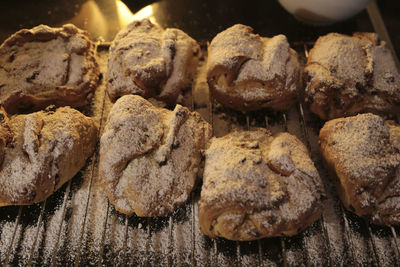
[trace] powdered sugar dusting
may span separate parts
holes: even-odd
[[[311,49],[305,70],[305,74],[309,77],[306,89],[307,100],[311,103],[311,110],[324,119],[329,119],[356,114],[361,112],[372,111],[380,113],[391,113],[395,114],[400,112],[400,74],[395,65],[393,57],[383,41],[379,42],[376,33],[355,33],[352,37],[335,33],[331,33],[318,39],[313,49]]]
[[[54,111],[48,110],[27,115],[17,115],[11,118],[9,125],[14,135],[14,139],[6,150],[0,178],[0,184],[1,202],[8,204],[29,204],[38,202],[43,200],[73,176],[85,162],[86,158],[93,152],[97,130],[94,122],[77,111],[65,106]]]
[[[263,107],[270,107],[276,109],[286,109],[295,101],[299,87],[299,79],[300,67],[296,52],[290,48],[288,41],[284,35],[278,35],[271,38],[265,38],[252,33],[252,28],[243,25],[237,24],[218,34],[212,41],[210,45],[207,66],[207,78],[216,99],[227,106],[242,110],[254,110]],[[276,102],[287,101],[287,105],[276,105]],[[234,98],[237,103],[229,102],[229,98]],[[238,99],[247,103],[246,105],[240,104]]]
[[[376,115],[368,114],[362,114],[344,119],[338,119],[327,122],[321,131],[320,138],[321,150],[325,158],[335,171],[338,176],[346,198],[350,203],[344,204],[354,206],[355,212],[359,215],[367,215],[371,216],[374,222],[384,224],[400,224],[399,206],[396,204],[400,190],[400,177],[397,170],[400,165],[400,153],[396,147],[392,144],[391,140],[396,139],[390,137],[391,132],[389,127],[382,118]],[[396,128],[400,127],[392,125]]]
[[[392,266],[396,265],[397,261],[395,251],[396,248],[394,243],[391,240],[392,233],[388,229],[380,228],[376,229],[375,226],[371,231],[371,237],[373,240],[378,257],[379,262],[381,266]]]
[[[286,133],[282,133],[273,137],[266,131],[259,128],[248,132],[236,131],[221,138],[214,138],[206,152],[206,162],[200,204],[200,219],[202,231],[212,237],[221,235],[228,239],[239,240],[250,240],[267,236],[292,235],[296,233],[319,217],[323,186],[318,174],[303,144],[295,137]],[[230,212],[231,203],[243,207],[243,211],[238,211],[235,205]],[[250,218],[258,223],[254,225],[245,218]],[[303,216],[307,220],[302,220]]]
[[[175,102],[182,89],[190,85],[192,79],[195,71],[200,53],[199,47],[196,41],[180,30],[176,29],[163,29],[159,26],[151,23],[150,20],[145,19],[140,21],[134,21],[118,33],[110,48],[110,56],[106,75],[107,83],[107,91],[113,102],[120,96],[128,94],[136,94],[146,97],[155,97],[168,102]]]
[[[36,225],[28,225],[24,230],[24,234],[22,238],[20,246],[21,246],[21,253],[19,256],[20,264],[25,264],[29,261],[30,253],[26,253],[27,251],[31,251],[33,248],[33,256],[32,254],[33,259],[37,258],[38,252],[37,248],[38,244],[40,244],[44,235],[44,226],[43,224],[39,225],[39,226],[35,224]],[[37,239],[36,241],[36,237],[37,235]]]
[[[282,266],[285,262],[290,266],[316,265],[321,262],[321,256],[326,263],[331,255],[333,265],[346,266],[353,264],[351,251],[354,249],[356,253],[356,264],[373,265],[374,253],[368,245],[369,237],[358,228],[353,227],[346,233],[344,229],[339,203],[332,187],[327,187],[328,199],[323,210],[324,220],[330,243],[330,250],[322,250],[321,244],[312,244],[320,239],[302,235],[282,239],[287,252],[279,245],[280,238],[261,239],[260,255],[253,242],[240,242],[240,253],[238,257],[236,243],[216,238],[216,251],[211,239],[200,232],[198,216],[198,207],[199,189],[194,194],[194,214],[192,214],[191,200],[172,214],[172,240],[169,234],[169,218],[148,219],[130,216],[127,229],[125,225],[125,216],[113,210],[113,206],[107,202],[104,192],[95,182],[91,187],[88,215],[90,227],[84,227],[80,265],[94,265],[101,264],[105,266],[122,265],[145,266],[147,258],[152,265],[167,265],[170,258],[173,264],[191,265],[193,260],[195,266],[212,266],[257,265],[261,258],[261,266]],[[62,226],[59,246],[56,250],[56,266],[74,265],[80,241],[80,228],[83,224],[85,204],[89,193],[88,187],[94,162],[90,161],[87,167],[83,169],[83,176],[79,175],[72,180],[71,192],[66,202],[66,213]],[[51,258],[53,243],[57,239],[49,236],[54,234],[54,228],[59,228],[58,221],[62,204],[49,203],[65,194],[61,192],[50,197],[47,202],[44,220],[45,228],[39,247],[39,258],[34,258],[35,263],[48,265]],[[216,110],[209,114],[208,89],[204,78],[200,80],[201,88],[194,96],[195,108],[202,109],[202,116],[210,119],[219,128],[218,135],[225,135],[230,128],[234,128],[242,123],[243,115],[226,112],[216,120]],[[13,232],[18,208],[4,207],[0,215],[0,259],[3,263]],[[395,256],[393,236],[377,233],[372,229],[381,265],[395,265],[391,260]],[[12,247],[9,261],[11,265],[24,264],[19,259],[23,253],[30,253],[30,248],[25,246],[26,250],[22,253],[20,244],[24,234],[25,222],[37,219],[38,213],[28,213],[27,218],[16,225],[17,233]],[[316,123],[305,108],[307,123],[313,158],[323,180],[327,176],[321,164],[318,148],[318,133],[320,121]],[[97,122],[103,120],[103,128],[112,104],[106,96],[103,108],[104,85],[100,87],[91,106],[92,115]],[[299,124],[299,113],[295,109],[287,114],[288,130],[304,141],[304,137]],[[273,132],[282,132],[284,128],[281,114],[261,112],[260,116],[269,116],[272,120]],[[323,236],[322,230],[312,226],[309,232]],[[106,51],[99,51],[102,57],[103,71],[106,66]],[[127,230],[126,258],[124,256],[125,228]],[[98,181],[97,163],[94,167],[94,181]],[[350,235],[354,248],[346,241],[346,234]],[[75,192],[83,190],[78,197],[74,198]],[[319,250],[320,254],[314,262],[313,257]],[[24,207],[22,215],[32,208]],[[105,232],[104,242],[98,237]],[[91,231],[96,231],[93,239]],[[57,220],[53,220],[51,216],[56,216]],[[356,218],[351,218],[359,222],[363,222]],[[192,259],[192,247],[195,247]],[[94,211],[96,216],[89,216]],[[193,228],[193,236],[189,233]],[[154,241],[158,245],[151,245]],[[103,254],[101,248],[104,244]]]
[[[0,83],[3,87],[0,91],[0,101],[9,113],[17,113],[22,109],[26,109],[29,101],[29,110],[37,110],[45,108],[49,104],[78,106],[86,105],[91,93],[95,90],[99,77],[99,71],[95,56],[94,44],[90,40],[87,33],[68,23],[60,28],[52,28],[44,25],[40,25],[29,30],[23,29],[8,38],[0,47]],[[21,96],[28,96],[29,100],[19,100]]]
[[[14,222],[14,221],[10,222],[7,222],[2,225],[1,228],[2,229],[0,243],[0,254],[2,259],[5,260],[6,254],[11,244],[12,239],[15,227],[17,227],[15,234],[14,241],[10,250],[10,255],[9,262],[13,262],[16,255],[16,252],[19,245],[18,246],[20,236],[21,238],[22,232],[22,225],[20,224],[16,226]]]
[[[257,60],[251,59],[247,60],[242,66],[237,78],[237,82],[253,80],[266,81],[271,80],[275,78],[275,76],[284,77],[286,76],[286,64],[290,55],[289,50],[290,48],[286,38],[284,35],[278,35],[271,38],[261,38],[263,44],[261,60]]]
[[[43,223],[45,224],[46,233],[44,234],[43,249],[43,257],[41,261],[45,264],[50,264],[52,260],[53,254],[58,249],[56,246],[57,242],[62,244],[65,239],[66,235],[67,223],[62,216],[63,214],[63,209],[59,205],[55,210],[53,216],[49,216]],[[61,225],[61,229],[59,228]]]
[[[130,215],[135,213],[141,216],[161,216],[172,212],[174,207],[185,202],[194,185],[201,158],[200,150],[204,148],[211,133],[211,128],[200,116],[179,105],[172,111],[154,107],[140,96],[122,96],[111,109],[106,127],[101,139],[100,175],[105,189],[111,201],[119,211]]]

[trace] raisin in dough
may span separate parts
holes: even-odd
[[[3,109],[0,113],[0,157],[2,161],[0,165],[0,206],[13,205],[28,205],[42,201],[48,197],[76,174],[84,165],[88,157],[93,153],[97,140],[97,125],[92,119],[69,107],[62,107],[57,109],[50,107],[46,110],[26,115],[15,115],[9,119]]]
[[[140,95],[146,98],[153,97],[168,103],[174,103],[182,90],[190,85],[200,56],[200,48],[197,42],[181,30],[171,28],[163,29],[159,26],[151,23],[148,19],[139,21],[135,21],[128,25],[118,33],[111,45],[106,77],[107,83],[107,93],[112,101],[116,101],[120,96],[128,94],[135,94]]]
[[[199,216],[200,230],[211,238],[222,237],[232,240],[246,241],[275,236],[293,236],[311,224],[320,217],[325,196],[322,182],[305,146],[294,136],[287,133],[280,133],[273,136],[266,129],[257,128],[251,131],[235,131],[221,138],[213,138],[209,147],[206,151],[206,158],[203,182],[200,201]]]
[[[207,74],[207,80],[213,97],[225,106],[244,111],[268,108],[275,110],[287,110],[297,100],[300,87],[300,66],[297,54],[294,50],[290,48],[287,38],[283,35],[278,35],[271,38],[261,37],[253,32],[253,28],[239,24],[233,26],[218,34],[212,41],[208,49]]]
[[[359,216],[366,217],[376,224],[389,225],[400,225],[400,126],[391,121],[386,121],[379,116],[369,113],[360,115],[328,121],[321,130],[319,137],[320,150],[327,165],[334,175],[340,197],[345,207]]]
[[[396,114],[400,112],[400,75],[391,53],[385,43],[378,40],[378,36],[374,33],[356,33],[352,36],[335,33],[331,33],[319,38],[310,52],[305,70],[306,82],[306,100],[310,105],[310,109],[320,117],[325,120],[368,112],[383,114]]]
[[[173,211],[174,207],[185,202],[190,194],[194,185],[202,156],[201,152],[205,147],[211,133],[210,125],[203,120],[197,112],[190,112],[187,108],[177,105],[173,111],[156,107],[141,97],[134,95],[127,95],[120,98],[111,109],[105,129],[100,142],[100,177],[102,184],[109,199],[114,205],[117,210],[128,215],[135,213],[139,216],[151,217],[156,216],[163,216]]]
[[[89,38],[86,32],[79,29],[70,23],[59,28],[52,28],[42,25],[29,29],[22,29],[7,39],[0,47],[0,102],[8,113],[15,113],[39,110],[51,105],[62,106],[67,105],[77,107],[87,104],[92,96],[98,82],[100,73],[96,57],[95,45]]]

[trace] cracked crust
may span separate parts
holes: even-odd
[[[360,216],[366,217],[376,224],[389,225],[400,225],[400,126],[391,121],[386,121],[379,116],[368,113],[350,117],[328,121],[320,131],[319,140],[320,150],[327,165],[333,174],[341,200],[346,208]]]
[[[396,114],[400,112],[400,74],[395,65],[393,57],[384,41],[379,41],[376,33],[356,33],[350,36],[335,33],[331,33],[319,38],[310,52],[305,70],[306,92],[306,100],[310,105],[310,109],[321,118],[325,120],[368,112],[379,114]]]
[[[119,32],[111,45],[106,77],[107,85],[107,92],[110,98],[113,102],[123,95],[134,94],[147,98],[152,97],[156,98],[170,104],[173,104],[182,90],[190,86],[194,74],[196,70],[199,58],[201,54],[200,48],[197,42],[181,30],[172,28],[163,29],[159,26],[152,23],[147,19],[139,21],[134,21]]]
[[[141,97],[133,95],[126,95],[117,100],[110,111],[104,133],[101,138],[100,145],[100,154],[99,175],[104,189],[110,201],[117,210],[128,215],[135,213],[139,216],[149,217],[164,216],[172,212],[175,206],[183,204],[187,199],[194,186],[202,157],[202,151],[205,147],[211,135],[211,126],[202,119],[198,113],[189,111],[186,107],[177,105],[173,111],[156,107]]]
[[[207,80],[212,94],[220,103],[231,108],[245,111],[266,108],[277,110],[286,110],[297,101],[298,95],[300,88],[300,65],[297,54],[294,50],[290,48],[288,41],[284,35],[278,35],[271,38],[265,38],[253,33],[253,29],[245,25],[237,24],[218,34],[212,41],[208,49],[207,76]]]
[[[99,80],[100,71],[96,58],[95,45],[89,38],[86,32],[79,29],[70,23],[58,28],[52,28],[44,25],[40,25],[31,29],[23,29],[10,36],[0,47],[0,101],[6,111],[10,114],[40,110],[50,105],[79,107],[87,104],[91,98]]]
[[[75,110],[68,107],[55,109],[53,105],[45,110],[27,115],[16,115],[10,118],[4,117],[0,125],[0,140],[7,140],[1,154],[3,161],[0,167],[0,206],[13,205],[28,205],[42,201],[48,197],[76,174],[84,165],[88,157],[93,153],[97,140],[97,127],[94,121]]]
[[[232,240],[247,241],[276,236],[291,236],[300,232],[320,217],[323,205],[322,201],[325,197],[323,185],[318,173],[304,145],[294,136],[287,133],[280,133],[274,136],[265,129],[257,128],[250,131],[235,131],[221,138],[213,138],[206,152],[206,159],[199,211],[200,230],[211,238],[222,237]]]

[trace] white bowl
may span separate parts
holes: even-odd
[[[355,15],[364,9],[370,0],[279,0],[279,2],[286,10],[292,14],[298,19],[304,22],[316,25],[325,25],[330,24],[347,19]]]

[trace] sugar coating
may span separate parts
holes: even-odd
[[[331,33],[319,38],[314,46],[310,51],[305,71],[307,83],[306,90],[306,100],[311,104],[311,110],[324,119],[328,119],[357,114],[361,112],[396,113],[400,112],[400,75],[392,56],[385,43],[378,40],[378,36],[374,33],[355,33],[352,37],[335,33]]]
[[[37,110],[52,104],[59,106],[68,105],[76,107],[85,105],[95,89],[99,78],[99,68],[96,59],[95,45],[90,40],[87,33],[70,24],[66,24],[60,28],[52,28],[44,25],[40,25],[31,29],[23,29],[8,38],[0,47],[0,101],[4,106],[8,113],[16,113],[20,110]]]
[[[325,124],[320,133],[320,147],[325,160],[339,178],[339,191],[343,192],[341,197],[347,207],[354,210],[357,215],[371,218],[374,223],[381,224],[400,224],[400,206],[399,202],[400,188],[400,126],[392,122],[386,121],[379,116],[368,113],[346,118],[331,120]]]
[[[164,30],[159,26],[152,23],[149,20],[145,19],[140,21],[134,21],[119,32],[110,47],[110,54],[106,76],[107,84],[107,92],[113,102],[122,95],[131,94],[136,94],[146,97],[154,97],[167,102],[175,102],[182,89],[189,86],[193,77],[198,61],[200,54],[200,48],[196,41],[179,29],[169,28]]]
[[[12,116],[8,124],[13,137],[8,142],[3,154],[4,159],[1,166],[0,179],[0,205],[29,205],[43,200],[74,176],[85,163],[87,158],[93,153],[97,137],[97,127],[92,119],[69,107],[63,107],[54,111],[49,110],[23,115]]]
[[[310,224],[320,216],[324,191],[321,179],[304,145],[294,136],[287,133],[283,133],[273,136],[265,129],[258,128],[251,131],[235,131],[221,138],[213,138],[209,147],[206,151],[206,159],[201,197],[199,218],[202,232],[212,237],[220,236],[235,240],[252,240],[267,237],[296,234]]]
[[[127,95],[122,97],[115,103],[110,112],[105,129],[100,142],[100,177],[104,188],[110,200],[115,206],[117,210],[129,215],[135,213],[139,216],[164,216],[173,211],[174,207],[186,201],[195,183],[202,155],[200,151],[204,150],[211,133],[211,127],[195,112],[190,112],[187,108],[177,105],[173,111],[156,107],[141,97],[133,95]]]
[[[252,28],[241,24],[237,24],[218,34],[212,41],[208,50],[207,73],[207,78],[211,91],[218,101],[225,105],[238,109],[245,110],[258,109],[264,107],[269,107],[275,109],[286,109],[295,101],[299,89],[300,75],[300,67],[296,52],[290,48],[287,38],[283,35],[278,35],[271,38],[261,37],[253,32]],[[237,102],[242,101],[242,104],[230,102],[230,98],[235,98]],[[282,101],[287,101],[287,105],[276,105]]]

